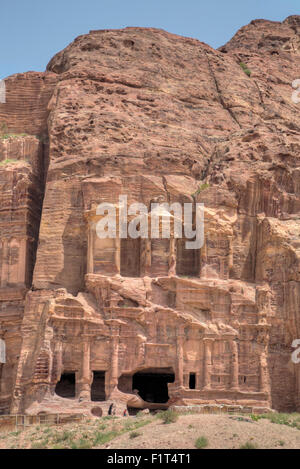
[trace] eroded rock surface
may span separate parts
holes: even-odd
[[[300,336],[300,136],[299,117],[300,105],[291,101],[293,79],[300,78],[300,16],[293,16],[280,23],[257,19],[240,30],[227,45],[215,50],[198,40],[180,37],[161,30],[142,28],[96,31],[79,37],[51,60],[45,73],[26,73],[7,78],[7,104],[0,104],[0,120],[7,135],[0,140],[0,204],[1,244],[0,333],[7,346],[6,363],[1,365],[0,412],[26,412],[89,409],[105,399],[104,410],[111,402],[137,408],[201,404],[299,410],[300,366],[291,363],[292,341]],[[99,217],[95,210],[102,201],[118,205],[119,195],[128,195],[128,203],[141,202],[150,208],[153,202],[205,203],[205,242],[201,250],[186,250],[182,239],[98,239],[95,229]],[[250,76],[245,73],[241,61],[252,72]]]

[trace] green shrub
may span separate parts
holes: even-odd
[[[246,75],[250,77],[251,76],[251,72],[250,70],[245,63],[241,62],[239,63],[241,64],[239,64],[242,69]]]
[[[50,427],[46,427],[43,432],[45,434],[52,433],[52,431]]]
[[[32,449],[45,449],[44,443],[42,442],[34,442],[36,443],[32,443],[31,448]]]
[[[93,444],[93,445],[97,445],[106,443],[112,439],[119,435],[120,434],[116,431],[114,431],[112,430],[105,433],[99,432],[96,433],[94,437]]]
[[[266,418],[267,418],[273,423],[290,426],[289,425],[293,423],[290,421],[290,417],[288,414],[280,413],[273,413],[269,414],[266,414]]]
[[[207,183],[202,183],[204,184],[199,185],[197,190],[192,194],[190,195],[194,196],[198,195],[201,192],[208,188],[209,188],[209,184]]]
[[[206,437],[204,436],[202,436],[198,438],[197,439],[195,442],[195,447],[198,449],[203,449],[207,447],[208,445],[208,441]]]
[[[1,160],[0,165],[3,166],[9,163],[16,163],[19,161],[15,159],[6,159],[2,161]]]
[[[164,424],[168,424],[173,423],[177,421],[179,416],[177,412],[174,411],[169,409],[170,410],[159,412],[156,416],[162,420]]]
[[[250,418],[254,421],[258,421],[262,418],[264,418],[260,415],[254,414],[250,414]]]
[[[80,438],[80,439],[76,441],[71,443],[71,449],[91,449],[93,445],[92,446],[92,442],[85,438]]]
[[[28,135],[24,133],[17,134],[9,133],[2,133],[1,135],[0,133],[0,138],[4,140],[11,138],[25,137]]]
[[[261,414],[257,415],[251,414],[250,416],[252,420],[257,421],[261,419],[267,419],[271,422],[277,424],[284,425],[299,429],[300,431],[300,415],[297,413],[285,414],[287,413],[278,413],[276,412],[274,413]]]
[[[132,439],[137,438],[139,436],[143,434],[140,432],[134,431],[132,432],[131,432],[129,436],[131,440]]]
[[[257,445],[254,443],[247,441],[246,443],[240,446],[240,449],[258,449]]]

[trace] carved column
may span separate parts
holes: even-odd
[[[62,341],[61,343],[60,341],[55,343],[54,351],[53,364],[51,381],[52,391],[54,392],[55,387],[58,381],[60,380],[63,367],[63,354]]]
[[[237,343],[234,339],[230,341],[231,359],[231,375],[230,386],[232,390],[238,390],[239,388],[239,380],[238,382],[239,375],[239,371],[238,350],[238,345]]]
[[[183,387],[184,386],[183,363],[183,356],[184,334],[184,325],[180,325],[177,327],[176,342],[176,352],[177,356],[176,357],[177,365],[176,382],[179,387]]]
[[[117,273],[120,274],[121,268],[121,239],[117,237],[114,241],[115,255],[115,265]]]
[[[119,368],[119,348],[120,326],[125,323],[123,321],[115,319],[110,319],[104,322],[110,326],[111,339],[110,343],[111,349],[111,358],[108,383],[106,385],[106,393],[108,397],[114,389],[118,386]]]
[[[212,348],[214,339],[210,338],[205,338],[203,339],[204,343],[204,367],[203,365],[204,373],[204,390],[208,390],[211,389],[211,378],[212,358]]]
[[[267,358],[267,353],[265,349],[262,354],[260,356],[260,392],[263,392],[268,393],[269,391],[269,376]]]
[[[176,241],[173,236],[170,239],[170,244],[169,263],[169,268],[168,275],[171,276],[175,276],[176,274]]]
[[[150,274],[151,268],[151,261],[152,263],[151,254],[151,239],[149,238],[145,240],[146,242],[145,262],[145,274],[148,275]]]
[[[94,237],[94,233],[93,224],[92,220],[89,220],[88,235],[88,247],[87,266],[87,273],[94,273],[93,260],[93,253]]]
[[[233,265],[233,238],[234,237],[230,236],[228,238],[229,243],[228,258],[228,264],[229,276],[230,274],[230,270],[232,269]]]
[[[79,400],[90,400],[91,396],[91,380],[90,357],[90,343],[87,337],[82,346],[82,359],[81,374],[80,383]]]
[[[145,344],[147,341],[147,337],[144,336],[140,334],[138,334],[137,339],[137,355],[138,357],[137,362],[138,366],[140,366],[144,364],[145,360]]]
[[[19,255],[18,262],[18,283],[21,283],[26,284],[26,267],[27,261],[26,257],[27,245],[27,238],[22,238],[20,241]]]
[[[114,328],[112,337],[111,338],[111,346],[112,350],[111,355],[111,378],[110,383],[113,390],[118,384],[118,363],[119,343],[119,334],[117,330],[117,328]]]
[[[8,240],[6,239],[3,240],[2,251],[2,262],[1,281],[1,287],[5,287],[7,285],[8,275],[8,256],[9,252],[8,245]]]
[[[259,388],[260,392],[269,393],[270,391],[270,381],[268,365],[268,353],[269,335],[270,325],[265,322],[267,321],[263,318],[261,318],[258,325],[259,331],[258,335],[257,340],[261,345],[261,352],[259,356]]]
[[[140,272],[142,277],[146,276],[151,274],[150,270],[151,268],[151,239],[148,238],[146,239],[141,238],[141,242],[140,261]]]
[[[148,330],[148,341],[151,342],[156,342],[157,340],[157,336],[156,338],[157,332],[157,320],[156,315],[154,310],[150,310],[150,311],[152,314],[151,320],[147,322]]]

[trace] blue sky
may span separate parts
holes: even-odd
[[[0,0],[0,79],[15,73],[31,70],[43,71],[53,55],[71,42],[76,36],[86,33],[91,29],[99,29],[120,28],[128,26],[158,27],[177,34],[197,38],[209,44],[214,47],[218,47],[228,41],[239,28],[248,23],[253,19],[262,18],[281,21],[291,14],[300,14],[300,0],[295,0]]]

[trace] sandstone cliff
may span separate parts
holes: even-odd
[[[217,51],[197,40],[177,36],[161,30],[141,28],[95,31],[79,37],[51,60],[45,73],[30,72],[6,78],[7,100],[0,107],[1,138],[0,143],[0,279],[0,336],[6,343],[6,364],[0,364],[0,412],[32,412],[53,408],[88,408],[96,401],[122,403],[131,407],[150,407],[156,404],[219,404],[283,410],[300,410],[300,365],[291,364],[292,341],[300,336],[300,146],[299,105],[292,101],[292,81],[300,77],[300,16],[291,16],[281,23],[255,19]],[[95,235],[96,207],[101,202],[117,203],[120,194],[128,194],[128,203],[143,202],[148,208],[153,201],[205,203],[205,242],[201,250],[187,251],[179,240],[101,240]]]

